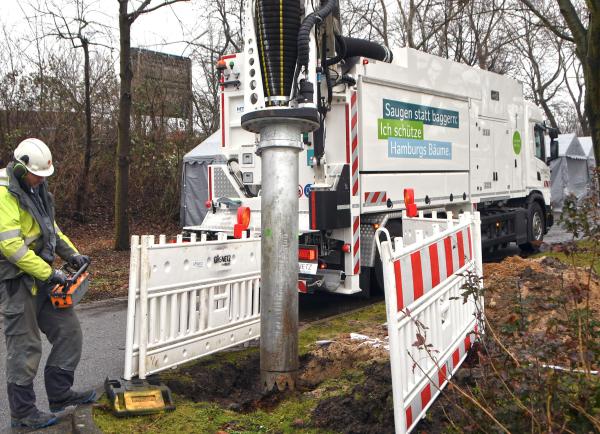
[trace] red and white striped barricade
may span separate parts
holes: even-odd
[[[481,285],[481,237],[479,212],[473,215],[468,213],[460,215],[458,220],[453,219],[450,213],[447,219],[429,218],[403,218],[403,237],[395,238],[393,244],[388,231],[382,227],[377,231],[376,238],[382,262],[389,338],[396,433],[407,433],[412,430],[464,360],[478,330],[481,326],[483,301],[472,296],[463,302],[464,284],[468,278],[477,285]],[[404,246],[404,239],[412,240],[411,244]]]

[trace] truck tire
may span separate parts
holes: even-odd
[[[542,208],[538,202],[532,202],[528,208],[527,225],[527,235],[529,242],[519,245],[520,248],[525,251],[534,251],[538,249],[540,244],[543,239],[543,236],[545,232],[545,220]]]

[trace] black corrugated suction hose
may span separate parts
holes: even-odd
[[[297,45],[298,47],[298,67],[308,67],[310,47],[310,33],[312,28],[316,24],[321,22],[337,8],[338,4],[338,0],[328,0],[321,8],[307,16],[302,22],[298,35]]]
[[[361,39],[340,36],[340,40],[336,39],[336,48],[339,52],[339,45],[343,45],[343,50],[344,52],[342,58],[345,59],[352,57],[360,56],[389,63],[393,61],[393,56],[390,50],[386,47],[377,43]]]
[[[300,16],[301,10],[299,0],[257,0],[255,14],[257,26],[257,39],[263,83],[266,98],[277,96],[289,96],[291,89],[297,57],[297,37],[300,24]]]
[[[388,48],[379,44],[365,40],[343,36],[336,34],[335,37],[337,55],[335,57],[331,58],[326,61],[327,66],[333,65],[344,59],[360,56],[391,63],[393,59],[393,54]]]

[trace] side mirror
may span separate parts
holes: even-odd
[[[551,138],[550,143],[550,155],[548,159],[547,157],[547,163],[549,163],[554,160],[558,159],[559,150],[559,146],[558,142],[555,138]]]
[[[550,128],[549,127],[548,132],[550,139],[550,155],[547,159],[547,163],[549,163],[554,160],[558,158],[559,150],[559,146],[557,138],[559,133],[558,129],[554,128]]]

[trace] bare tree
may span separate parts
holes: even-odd
[[[73,16],[66,16],[64,9],[64,4],[59,4],[54,0],[45,0],[31,6],[43,17],[48,19],[53,27],[53,31],[47,32],[45,36],[55,37],[68,42],[74,50],[82,49],[84,60],[83,70],[84,74],[84,95],[85,129],[85,140],[82,171],[77,190],[75,218],[81,221],[85,220],[85,207],[89,174],[91,161],[93,136],[92,125],[91,80],[90,47],[101,45],[107,46],[95,39],[105,39],[109,34],[103,25],[91,19],[90,15],[94,12],[93,8],[97,5],[98,1],[75,0],[71,6],[75,8]]]
[[[26,4],[19,3],[22,12],[26,15],[27,31],[22,37],[27,41],[28,45],[25,50],[18,54],[24,58],[24,62],[35,69],[35,78],[39,87],[37,93],[37,110],[45,110],[47,107],[47,91],[46,87],[47,79],[47,73],[49,70],[48,63],[49,59],[52,55],[53,46],[45,36],[46,31],[42,17],[35,14],[29,15],[26,9]]]
[[[519,70],[524,74],[525,84],[530,90],[530,97],[536,104],[542,108],[552,127],[559,128],[558,124],[551,102],[561,90],[564,80],[562,72],[564,68],[563,41],[552,34],[546,29],[539,26],[533,19],[530,11],[524,9],[518,17],[524,35],[515,41],[515,47],[521,55],[517,57],[520,65]]]
[[[451,42],[447,39],[450,24],[461,18],[469,1],[443,0],[396,0],[399,12],[397,16],[399,21],[398,26],[400,30],[400,43],[409,47],[430,53],[435,53],[447,58],[449,53],[448,46]]]
[[[219,128],[219,112],[220,108],[219,95],[220,87],[218,79],[219,75],[216,69],[216,63],[223,55],[243,51],[243,21],[244,3],[240,0],[218,0],[212,3],[208,1],[198,22],[202,23],[202,29],[192,29],[193,33],[199,35],[190,39],[187,43],[190,50],[190,56],[199,67],[199,76],[195,78],[193,100],[197,123],[204,135],[208,135]]]
[[[585,86],[582,71],[582,65],[578,60],[574,52],[571,48],[572,44],[565,43],[569,51],[566,55],[567,59],[563,63],[563,78],[575,112],[579,126],[572,131],[578,130],[584,136],[590,135],[590,130],[588,120],[587,112],[583,103],[583,99],[585,94]]]
[[[208,135],[219,128],[219,114],[220,110],[218,73],[216,69],[216,64],[218,59],[222,54],[222,42],[216,33],[218,31],[211,31],[204,43],[200,46],[195,47],[191,55],[194,60],[199,66],[201,73],[196,82],[193,97],[194,107],[198,124],[203,134]]]
[[[141,15],[150,13],[166,6],[190,0],[163,0],[152,6],[152,0],[144,0],[130,11],[129,4],[131,0],[118,0],[119,6],[120,62],[120,88],[119,111],[115,192],[115,241],[114,246],[116,250],[126,250],[129,246],[129,215],[128,211],[129,203],[128,195],[129,185],[129,173],[131,142],[131,118],[132,100],[131,96],[132,90],[131,45],[131,28],[133,24]]]
[[[398,32],[391,30],[388,15],[388,8],[384,0],[349,0],[346,6],[342,11],[343,22],[346,27],[345,31],[348,36],[365,38],[372,41],[381,43],[389,48],[391,36]]]
[[[532,0],[521,0],[539,19],[541,24],[545,26],[558,37],[574,44],[576,56],[581,64],[585,86],[585,92],[584,103],[587,114],[597,165],[600,168],[600,31],[600,2],[596,0],[575,1],[563,0],[556,0],[555,5]]]
[[[24,59],[20,54],[23,50],[22,39],[14,36],[3,26],[0,31],[0,107],[2,115],[0,122],[0,144],[2,151],[0,158],[8,161],[9,155],[9,149],[15,144],[12,143],[11,132],[19,109],[25,106],[27,102],[25,97],[26,81],[23,76],[24,64]]]

